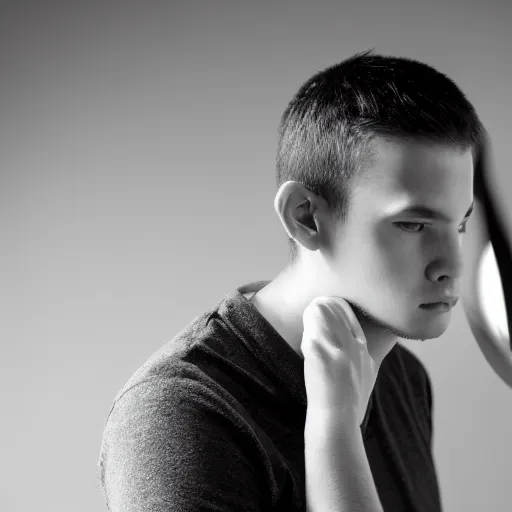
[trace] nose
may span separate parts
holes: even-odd
[[[462,240],[459,234],[458,238],[452,237],[448,240],[444,241],[436,253],[436,257],[431,261],[426,270],[427,274],[427,278],[433,282],[438,282],[442,280],[451,280],[457,283],[464,271]]]

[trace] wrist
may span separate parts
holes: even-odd
[[[310,434],[317,435],[320,433],[327,433],[335,432],[339,434],[354,435],[361,435],[360,426],[355,411],[313,407],[307,409],[305,427],[305,435]]]

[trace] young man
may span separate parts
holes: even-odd
[[[304,382],[304,312],[316,297],[332,296],[345,298],[363,330],[369,352],[378,372],[358,434],[358,458],[364,451],[374,492],[385,512],[441,511],[441,500],[432,452],[432,388],[425,366],[408,350],[397,343],[397,338],[425,340],[439,337],[448,327],[451,307],[456,302],[462,269],[461,242],[473,199],[473,153],[484,130],[474,109],[453,81],[429,66],[409,59],[379,56],[369,51],[352,57],[313,76],[297,92],[282,116],[279,133],[275,209],[290,240],[292,257],[289,265],[274,279],[241,286],[195,320],[145,362],[117,395],[106,423],[99,463],[99,477],[107,506],[112,512],[179,511],[306,511],[306,473],[321,486],[336,465],[358,484],[349,451],[337,450],[335,464],[330,466],[318,443],[319,457],[315,463],[311,430],[305,447],[306,414],[313,407],[314,381]],[[345,390],[334,387],[335,376],[323,376],[334,398]],[[424,304],[448,302],[449,308]],[[310,500],[307,510],[319,510]],[[354,510],[340,503],[337,510]]]

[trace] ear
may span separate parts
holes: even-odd
[[[319,249],[323,230],[320,228],[325,227],[324,221],[325,216],[328,212],[328,206],[325,200],[308,189],[300,183],[293,181],[288,181],[282,184],[277,193],[274,202],[274,208],[288,236],[304,247],[311,251],[315,251]]]

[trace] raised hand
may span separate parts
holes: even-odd
[[[304,372],[308,404],[308,417],[313,414],[328,415],[350,423],[356,421],[360,425],[363,421],[369,398],[374,386],[378,371],[377,366],[367,350],[366,338],[358,321],[350,306],[343,298],[334,296],[316,297],[305,310],[303,314],[304,329],[301,347],[304,358]]]

